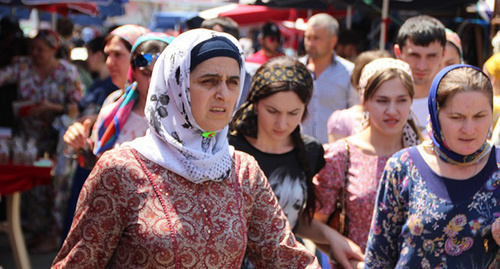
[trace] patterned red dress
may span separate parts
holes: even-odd
[[[368,155],[354,145],[347,139],[349,146],[349,171],[346,201],[347,237],[360,246],[361,250],[364,252],[366,247],[377,192],[381,176],[386,163],[390,156],[384,156]],[[346,160],[346,149],[344,140],[340,140],[333,143],[324,145],[326,165],[315,177],[313,181],[316,187],[316,197],[319,202],[316,211],[328,216],[334,213],[336,202],[342,192],[344,181],[344,175]]]
[[[238,151],[234,154],[233,172],[227,180],[220,182],[209,181],[201,184],[195,184],[143,157],[132,148],[127,146],[107,151],[99,160],[82,189],[71,230],[53,264],[54,268],[239,268],[246,252],[258,268],[320,268],[314,256],[296,241],[273,193],[271,188],[253,157]]]

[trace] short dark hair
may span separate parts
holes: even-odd
[[[281,34],[278,26],[275,24],[271,22],[267,22],[267,23],[263,25],[261,35],[262,33],[262,37],[266,37],[268,36],[281,38]]]
[[[360,42],[360,38],[356,32],[352,30],[347,29],[339,31],[338,40],[337,44],[346,45],[353,45],[358,46]]]
[[[238,27],[240,26],[232,19],[228,17],[216,17],[218,18],[208,19],[204,20],[201,24],[201,28],[209,29],[213,30],[216,25],[222,26],[223,32],[230,34],[238,40],[239,40],[240,36]]]
[[[86,45],[87,50],[93,53],[99,52],[99,51],[103,52],[104,46],[104,40],[105,40],[104,36],[100,35],[90,40]]]
[[[56,23],[56,30],[61,36],[65,38],[70,37],[73,33],[74,28],[74,24],[71,19],[65,18],[66,17],[62,17],[58,19]]]
[[[446,41],[445,26],[437,19],[427,15],[420,15],[418,16],[412,17],[406,20],[401,27],[398,32],[397,39],[396,41],[401,49],[405,46],[407,40],[418,46],[422,46],[426,47],[431,43],[437,41],[444,48],[446,45]]]

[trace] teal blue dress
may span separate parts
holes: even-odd
[[[388,161],[379,186],[374,216],[366,250],[365,268],[489,268],[495,260],[499,249],[491,234],[491,225],[500,214],[500,173],[497,163],[498,149],[494,148],[491,152],[486,166],[474,177],[464,180],[455,180],[439,176],[426,164],[416,147],[404,149],[392,156]]]

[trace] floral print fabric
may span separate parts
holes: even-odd
[[[437,195],[429,185],[429,179],[422,178],[423,169],[431,169],[417,165],[416,154],[420,155],[417,149],[413,147],[399,152],[389,159],[382,177],[376,204],[376,210],[366,252],[366,268],[488,268],[497,255],[499,248],[491,236],[491,224],[499,215],[500,187],[500,172],[496,165],[494,156],[490,156],[489,164],[479,173],[479,177],[474,177],[468,180],[480,180],[486,178],[485,184],[470,197],[465,197],[460,201],[452,202]],[[432,174],[439,179],[438,174]]]
[[[379,183],[379,179],[383,171],[385,164],[389,157],[382,157],[365,154],[348,140],[349,146],[349,152],[350,156],[349,165],[349,175],[347,187],[346,205],[347,225],[347,236],[364,250],[369,232],[376,194]],[[346,158],[346,151],[345,140],[340,140],[334,143],[324,145],[326,165],[315,177],[313,181],[316,187],[317,207],[317,212],[329,216],[334,212],[337,199],[339,199],[344,183],[344,174]]]
[[[296,241],[269,185],[254,159],[245,153],[235,152],[232,173],[228,179],[220,182],[209,181],[197,184],[185,179],[138,154],[128,146],[105,152],[85,183],[81,193],[71,230],[60,252],[54,261],[53,268],[239,268],[246,252],[257,268],[320,268],[312,254]],[[149,178],[140,163],[151,173]]]
[[[18,58],[11,64],[5,67],[0,70],[0,85],[8,83],[17,83],[19,99],[24,101],[28,100],[34,103],[40,102],[46,100],[56,104],[67,104],[76,103],[80,100],[83,87],[78,73],[76,68],[68,62],[64,60],[59,60],[59,65],[54,72],[42,80],[35,70],[35,67],[30,57],[23,56]],[[58,137],[52,125],[58,114],[54,113],[44,113],[42,114],[29,117],[23,117],[19,127],[21,135],[35,138],[39,149],[39,156],[48,151],[53,156],[58,141]]]
[[[0,73],[0,84],[11,83],[17,83],[21,99],[38,102],[45,99],[58,104],[69,103],[75,103],[79,101],[81,97],[82,85],[76,68],[68,62],[64,60],[59,60],[60,64],[58,68],[49,76],[43,80],[38,75],[35,70],[33,63],[30,57],[20,57],[10,65],[2,69]]]

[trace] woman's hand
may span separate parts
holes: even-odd
[[[349,260],[351,267],[355,269],[364,269],[365,265],[366,264],[362,261],[354,260]]]
[[[297,228],[297,233],[301,236],[309,239],[313,241],[319,249],[326,253],[330,251],[332,258],[344,268],[347,269],[363,268],[358,266],[364,266],[364,256],[360,247],[355,243],[324,223],[314,218],[310,223],[306,221],[301,217],[299,220],[299,224]]]
[[[89,137],[90,133],[90,127],[92,123],[91,119],[87,119],[82,123],[84,124],[77,122],[68,127],[68,128],[63,137],[64,142],[69,146],[76,150],[81,148],[85,148],[86,140]]]
[[[328,237],[331,253],[332,258],[344,268],[364,268],[364,255],[360,247],[355,243],[348,238],[343,236],[334,229],[330,229],[331,231],[329,232],[330,236]]]
[[[500,218],[498,218],[493,222],[491,230],[493,238],[497,244],[498,245],[500,246]]]

